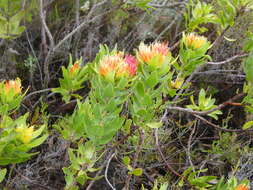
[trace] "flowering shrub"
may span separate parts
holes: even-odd
[[[101,46],[99,51],[94,61],[82,67],[77,62],[73,65],[71,59],[67,70],[63,68],[63,78],[60,82],[60,87],[52,91],[57,92],[61,92],[64,98],[65,94],[75,93],[74,88],[66,88],[66,84],[70,76],[76,75],[83,70],[85,70],[84,74],[89,77],[90,92],[85,100],[77,102],[77,106],[73,114],[61,121],[55,126],[67,141],[78,143],[79,139],[83,139],[88,146],[96,150],[100,150],[104,145],[110,143],[118,132],[123,130],[129,135],[129,127],[133,126],[137,126],[146,133],[152,129],[161,127],[162,123],[160,120],[161,115],[170,102],[163,99],[173,98],[176,94],[177,90],[183,86],[184,78],[190,74],[198,65],[203,64],[207,57],[206,53],[210,46],[210,44],[205,37],[191,33],[183,36],[181,43],[179,55],[182,64],[178,64],[177,61],[171,54],[167,43],[157,42],[150,44],[141,43],[136,51],[136,57],[117,50],[116,48],[111,51],[105,46]],[[74,169],[73,165],[79,158],[72,152],[76,152],[82,157],[83,152],[79,149],[75,150],[71,149],[69,153],[72,165],[64,169],[65,176],[67,181],[67,189],[77,188],[77,183],[82,184],[90,178],[86,175],[90,168],[84,168]],[[205,108],[200,101],[201,110],[207,111],[214,108],[214,100],[210,98],[206,100],[212,100],[211,105],[204,103]],[[138,175],[141,175],[143,169],[128,165],[126,166],[131,169],[130,175],[135,174],[138,170]],[[94,157],[89,157],[83,164],[95,163]],[[73,79],[79,86],[84,81],[82,77]],[[216,114],[222,113],[217,110],[209,114],[217,119]],[[126,108],[128,114],[124,114]],[[82,177],[79,176],[81,171]],[[70,95],[67,99],[70,100]],[[176,77],[175,81],[172,80]]]
[[[0,115],[1,119],[0,128],[1,129],[0,136],[0,165],[5,165],[22,162],[28,160],[29,158],[38,153],[28,153],[31,149],[38,146],[44,142],[48,135],[47,134],[43,134],[45,129],[46,125],[38,126],[29,126],[26,122],[28,114],[26,114],[15,119],[11,117],[11,114],[15,112],[20,106],[23,98],[25,94],[22,93],[22,88],[20,79],[15,79],[17,80],[4,81],[0,83]]]
[[[52,189],[76,190],[81,189],[104,189],[104,183],[99,187],[93,182],[104,177],[110,189],[141,189],[164,190],[169,189],[228,190],[248,190],[253,172],[249,170],[253,162],[251,133],[253,124],[252,118],[253,108],[253,35],[252,31],[253,5],[252,0],[221,0],[200,2],[201,0],[160,2],[151,0],[97,1],[64,1],[2,0],[0,4],[0,26],[1,50],[0,76],[13,79],[0,81],[0,189],[46,188],[52,185]],[[40,22],[33,22],[29,25],[40,23],[41,27],[34,27],[24,33],[26,27],[36,11]],[[243,66],[245,77],[238,67],[230,69],[229,63],[238,63],[244,56]],[[107,42],[111,46],[116,40],[119,44],[113,49],[101,44],[96,55],[98,43]],[[64,50],[73,53],[75,61],[70,54],[68,62]],[[13,78],[16,71],[23,80]],[[154,42],[136,44],[141,40]],[[29,56],[23,65],[21,60],[26,56]],[[43,153],[33,158],[41,148]],[[231,77],[232,81],[222,80],[221,76],[226,79]],[[29,77],[22,76],[29,70]],[[157,41],[164,38],[170,42]],[[19,36],[21,40],[10,40]],[[24,52],[33,54],[23,56]],[[47,127],[51,138],[48,138]],[[59,83],[56,79],[60,74]],[[44,141],[45,145],[38,148]],[[36,34],[38,28],[42,31]],[[30,159],[27,163],[18,165]],[[84,59],[79,55],[85,55]]]

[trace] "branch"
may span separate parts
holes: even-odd
[[[46,88],[48,89],[44,89],[32,92],[24,97],[23,100],[23,101],[36,94],[47,92],[52,90],[52,88]]]
[[[218,130],[228,132],[237,132],[235,133],[242,132],[250,132],[248,131],[252,132],[253,130],[253,129],[249,129],[245,130],[241,129],[229,129],[223,128],[218,125],[214,124],[211,122],[207,120],[201,116],[194,114],[193,114],[194,116],[204,122]]]
[[[102,172],[104,167],[106,167],[107,163],[107,160],[112,157],[112,156],[113,155],[111,151],[108,156],[105,158],[103,163],[101,167],[100,165],[100,170],[96,173],[95,178],[97,178],[101,173]],[[86,190],[91,190],[92,187],[96,181],[97,180],[92,180],[86,188]]]
[[[248,56],[250,54],[246,53],[243,53],[245,54],[239,54],[229,58],[223,61],[217,62],[208,62],[205,64],[214,65],[220,65],[228,63],[235,60],[235,59],[239,58],[243,58]]]
[[[158,129],[155,129],[155,139],[156,147],[159,152],[160,155],[162,159],[165,163],[168,169],[175,175],[179,177],[182,177],[179,173],[172,168],[172,167],[167,161],[163,153],[162,152],[159,142],[158,133]]]
[[[43,0],[40,0],[40,17],[43,27],[45,30],[49,39],[51,48],[54,47],[54,40],[50,31],[46,23],[45,18],[45,14],[43,10]]]
[[[108,179],[107,175],[109,166],[112,159],[115,155],[115,153],[113,153],[109,159],[106,166],[105,173],[105,177],[106,181],[111,188],[111,189],[116,190],[113,186]]]
[[[171,8],[181,5],[186,5],[186,3],[184,2],[174,2],[176,3],[167,4],[167,5],[153,4],[152,3],[148,4],[150,6],[154,8]]]
[[[136,148],[136,151],[133,159],[133,163],[132,167],[135,168],[136,168],[138,158],[141,151],[141,147],[144,142],[144,130],[139,130],[140,136],[139,142]],[[127,179],[125,185],[124,189],[128,190],[129,188],[129,186],[131,178],[131,176],[133,175],[129,174]]]
[[[93,6],[93,7],[89,13],[84,21],[78,26],[68,34],[55,46],[50,48],[50,49],[45,59],[44,64],[44,75],[45,73],[44,87],[47,88],[50,78],[49,67],[50,61],[54,52],[57,50],[70,38],[83,27],[88,24],[107,14],[109,12],[113,10],[111,10],[107,11],[99,15],[95,16],[91,19],[93,13],[96,7],[100,6],[107,2],[106,0],[105,0],[101,2]]]

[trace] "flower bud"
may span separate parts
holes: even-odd
[[[70,67],[69,71],[72,76],[74,76],[80,69],[80,65],[79,61],[77,61]]]

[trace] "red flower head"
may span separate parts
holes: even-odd
[[[137,62],[136,58],[130,55],[126,55],[124,60],[127,65],[128,65],[128,69],[127,69],[129,73],[129,75],[134,76],[136,74],[138,62]]]

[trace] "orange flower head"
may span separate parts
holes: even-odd
[[[150,64],[152,59],[155,57],[156,57],[158,61],[157,62],[155,65],[157,66],[161,66],[164,62],[167,55],[168,57],[169,53],[168,43],[155,42],[148,46],[149,45],[146,45],[142,42],[139,47],[138,52],[138,56],[140,60],[148,64]]]
[[[99,63],[99,71],[100,75],[106,77],[111,73],[113,72],[114,73],[116,78],[119,78],[124,76],[127,77],[133,76],[136,74],[137,68],[137,63],[136,59],[132,56],[130,55],[126,55],[124,58],[124,54],[121,52],[117,53],[113,54],[115,55],[110,55],[104,56],[100,62]]]
[[[237,190],[250,190],[248,189],[250,188],[245,185],[241,184],[239,185],[234,189]]]
[[[191,34],[186,35],[185,39],[185,43],[187,47],[192,47],[190,48],[197,49],[202,47],[207,43],[207,39],[203,36],[200,36],[193,33],[189,33]]]
[[[79,63],[77,60],[70,68],[69,72],[73,75],[75,75],[75,73],[77,73],[79,71],[80,67]]]
[[[124,62],[123,58],[120,55],[116,54],[114,55],[107,55],[103,57],[99,64],[99,73],[103,76],[107,76],[109,73],[114,72],[116,73],[116,71],[119,65],[122,65]]]
[[[145,45],[142,41],[139,46],[138,53],[139,58],[143,61],[147,63],[152,59],[153,55],[152,49],[151,46],[149,46]]]
[[[167,56],[169,53],[168,43],[161,43],[155,42],[157,43],[152,44],[152,50],[158,54],[165,56]]]
[[[7,94],[11,91],[13,91],[14,95],[16,95],[20,93],[21,93],[21,82],[19,78],[15,79],[17,80],[12,80],[6,81],[4,85],[5,93]]]

